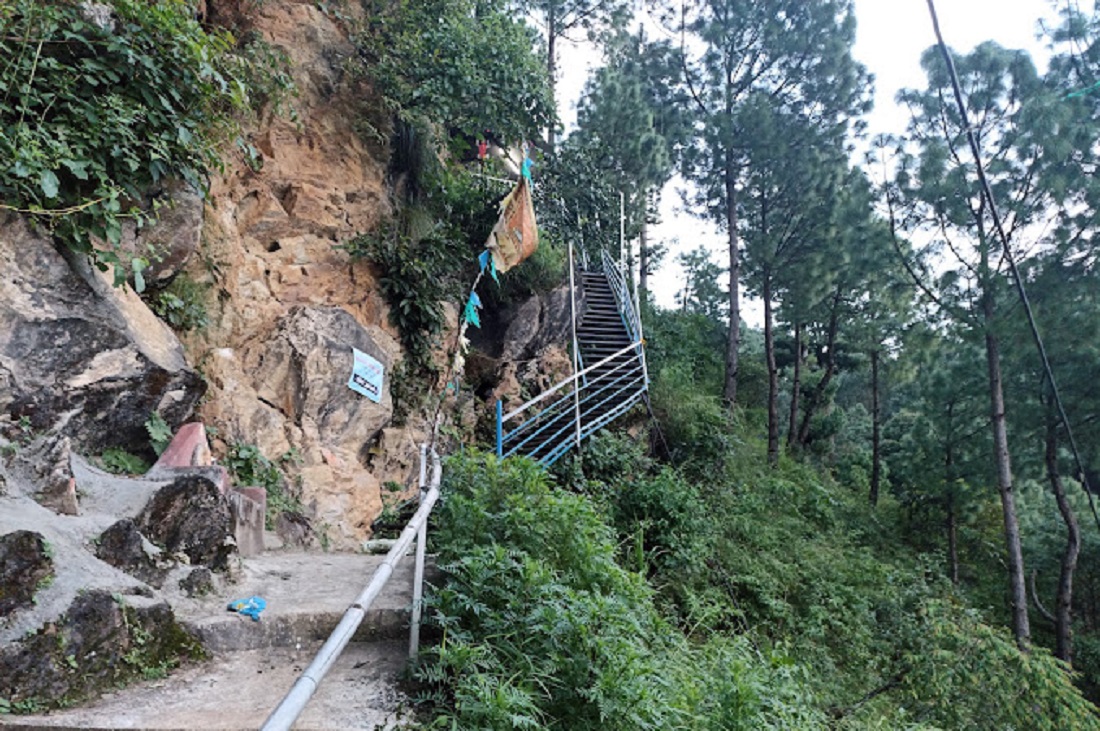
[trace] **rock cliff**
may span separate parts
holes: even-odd
[[[372,228],[389,212],[384,163],[368,149],[357,130],[368,89],[345,75],[345,63],[353,50],[340,23],[312,2],[273,0],[249,7],[243,16],[237,3],[208,3],[210,16],[242,25],[288,55],[299,96],[291,101],[295,115],[265,115],[250,133],[250,141],[260,157],[258,161],[231,160],[224,174],[213,180],[203,218],[200,251],[187,263],[187,272],[209,291],[210,325],[182,340],[189,357],[206,379],[208,390],[197,415],[218,429],[215,452],[235,442],[254,444],[272,460],[288,452],[300,455],[300,463],[286,465],[299,485],[305,510],[335,548],[352,548],[369,535],[371,521],[382,511],[381,486],[389,480],[411,487],[417,444],[424,434],[415,428],[391,429],[392,401],[387,393],[378,405],[347,389],[354,346],[384,363],[388,376],[404,356],[369,265],[352,261],[338,246],[348,238]],[[370,457],[384,439],[387,459],[375,460]]]

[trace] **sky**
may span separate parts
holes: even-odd
[[[899,89],[923,86],[924,79],[919,57],[935,40],[926,0],[854,0],[857,23],[857,37],[853,54],[875,77],[874,109],[867,118],[869,134],[904,132],[908,122],[907,112],[893,102]],[[936,5],[942,31],[948,44],[958,51],[967,52],[982,41],[993,40],[1006,47],[1028,49],[1041,69],[1045,67],[1047,54],[1042,42],[1036,39],[1039,18],[1055,16],[1050,0],[939,0]],[[725,250],[724,239],[712,225],[682,210],[678,190],[683,188],[683,181],[672,181],[662,196],[661,224],[652,232],[656,239],[669,244],[670,252],[663,267],[652,279],[651,289],[658,304],[664,307],[674,307],[676,294],[683,286],[682,274],[674,262],[676,253],[693,249],[701,243],[708,246],[720,262]],[[576,105],[589,70],[599,59],[595,51],[582,47],[565,47],[562,54],[562,76],[559,86],[561,112],[568,130],[574,123]],[[750,323],[759,326],[759,310],[750,303],[745,316]]]

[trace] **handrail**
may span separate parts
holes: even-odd
[[[582,371],[563,380],[546,391],[501,417],[502,422],[508,421],[532,406],[536,405],[563,388],[596,369],[606,364],[612,360],[637,348],[640,342],[633,342],[621,350],[586,368]]]
[[[618,304],[625,324],[632,340],[641,341],[641,329],[638,314],[635,310],[625,280],[615,263],[604,249],[602,253],[603,270]]]
[[[579,392],[575,390],[553,403],[530,420],[523,423],[500,440],[499,451],[500,456],[511,456],[537,436],[549,429],[562,423],[563,418],[571,415],[568,411],[560,410],[555,413],[555,409],[566,406]],[[579,401],[582,408],[582,420],[577,422],[578,430],[582,431],[583,415],[589,415],[595,407],[602,406],[607,402],[607,398],[593,405],[592,401],[608,390],[620,385],[626,379],[631,378],[640,356],[635,353],[630,359],[619,362],[612,368],[599,374],[590,381],[589,385],[593,386],[606,380],[598,389],[592,390]],[[574,421],[566,421],[548,439],[556,438],[569,428],[574,426]],[[516,439],[528,428],[535,429],[532,433],[525,435],[523,439],[505,450],[504,445]]]
[[[322,680],[351,640],[366,613],[392,575],[395,567],[408,550],[414,539],[423,534],[423,528],[439,496],[442,471],[439,455],[433,449],[431,454],[432,466],[431,483],[427,492],[422,494],[420,507],[390,550],[368,584],[346,611],[339,623],[309,665],[261,727],[262,731],[288,731],[301,714]],[[426,449],[422,453],[423,460]]]

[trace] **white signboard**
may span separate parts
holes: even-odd
[[[384,365],[371,356],[353,348],[354,359],[352,373],[348,383],[350,389],[365,396],[376,403],[380,403],[382,399],[383,389]]]

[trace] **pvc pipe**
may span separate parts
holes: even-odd
[[[262,731],[289,731],[315,692],[319,684],[352,638],[368,610],[392,574],[396,565],[405,554],[419,530],[426,521],[438,498],[442,469],[438,454],[432,452],[433,465],[431,486],[419,508],[374,574],[370,582],[346,611],[341,620],[312,661],[280,703],[263,724]]]
[[[410,631],[409,658],[415,660],[419,651],[420,628],[422,612],[423,590],[423,580],[426,556],[427,520],[421,526],[417,534]],[[422,444],[420,450],[419,494],[421,502],[424,501],[427,487],[426,473],[428,444]]]

